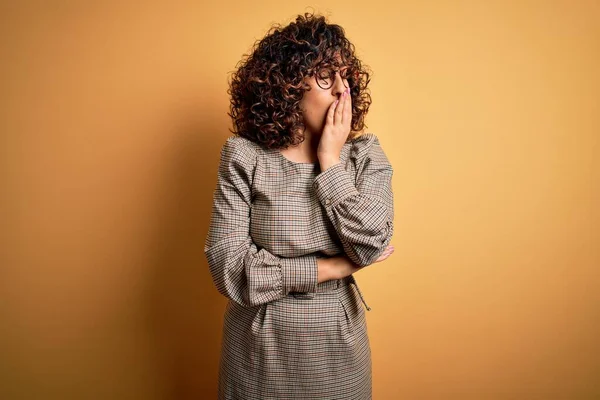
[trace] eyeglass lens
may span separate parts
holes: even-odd
[[[324,89],[327,89],[333,86],[336,78],[336,72],[332,69],[320,69],[315,74],[315,78],[319,86]],[[340,72],[340,76],[343,80],[343,83],[345,87],[353,86],[353,81],[347,72],[346,73],[347,69]]]

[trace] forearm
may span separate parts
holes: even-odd
[[[252,307],[282,298],[291,292],[315,292],[317,283],[318,263],[318,258],[311,254],[293,257],[278,257],[264,248],[258,247],[247,235],[247,227],[241,227],[239,232],[234,231],[227,237],[214,241],[207,241],[204,252],[207,259],[212,278],[219,292],[243,306]]]
[[[353,263],[346,255],[342,256],[337,256],[326,258],[317,258],[317,284],[325,281],[344,278],[363,268]]]
[[[392,170],[390,164],[381,163],[362,167],[371,172],[358,177],[355,183],[352,173],[345,169],[344,165],[339,162],[331,164],[314,179],[313,186],[317,198],[322,205],[328,218],[331,222],[337,233],[343,246],[345,254],[358,265],[365,266],[370,264],[381,255],[389,243],[393,235],[393,195],[391,191],[391,182]]]
[[[318,272],[317,283],[321,283],[332,279],[331,270],[332,258],[318,258],[317,261]]]

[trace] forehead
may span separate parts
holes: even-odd
[[[334,55],[333,60],[334,65],[331,66],[333,67],[337,67],[338,65],[340,69],[345,69],[349,67],[345,65],[344,65],[343,61],[339,53],[339,52]]]
[[[316,67],[319,69],[323,69],[324,68],[334,70],[336,71],[339,70],[343,71],[349,68],[349,66],[347,65],[342,65],[340,61],[336,64],[324,63]]]

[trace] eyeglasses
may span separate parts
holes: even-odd
[[[319,69],[315,74],[315,79],[318,85],[323,89],[328,89],[332,87],[335,81],[336,77],[336,73],[333,69],[327,68],[329,69]],[[350,88],[354,87],[355,81],[352,76],[347,73],[348,69],[344,69],[340,74],[341,78],[343,79],[343,83],[345,87]]]

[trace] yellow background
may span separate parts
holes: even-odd
[[[275,23],[288,24],[299,12],[316,11],[343,26],[362,60],[373,69],[367,131],[377,134],[395,169],[395,254],[355,275],[371,308],[367,315],[373,354],[374,400],[600,399],[600,239],[599,96],[600,7],[597,1],[372,1],[282,2],[5,2],[0,8],[1,57],[0,158],[2,238],[0,288],[0,399],[215,399],[222,317],[225,303],[212,284],[203,252],[221,145],[229,135],[227,79],[244,53]]]

